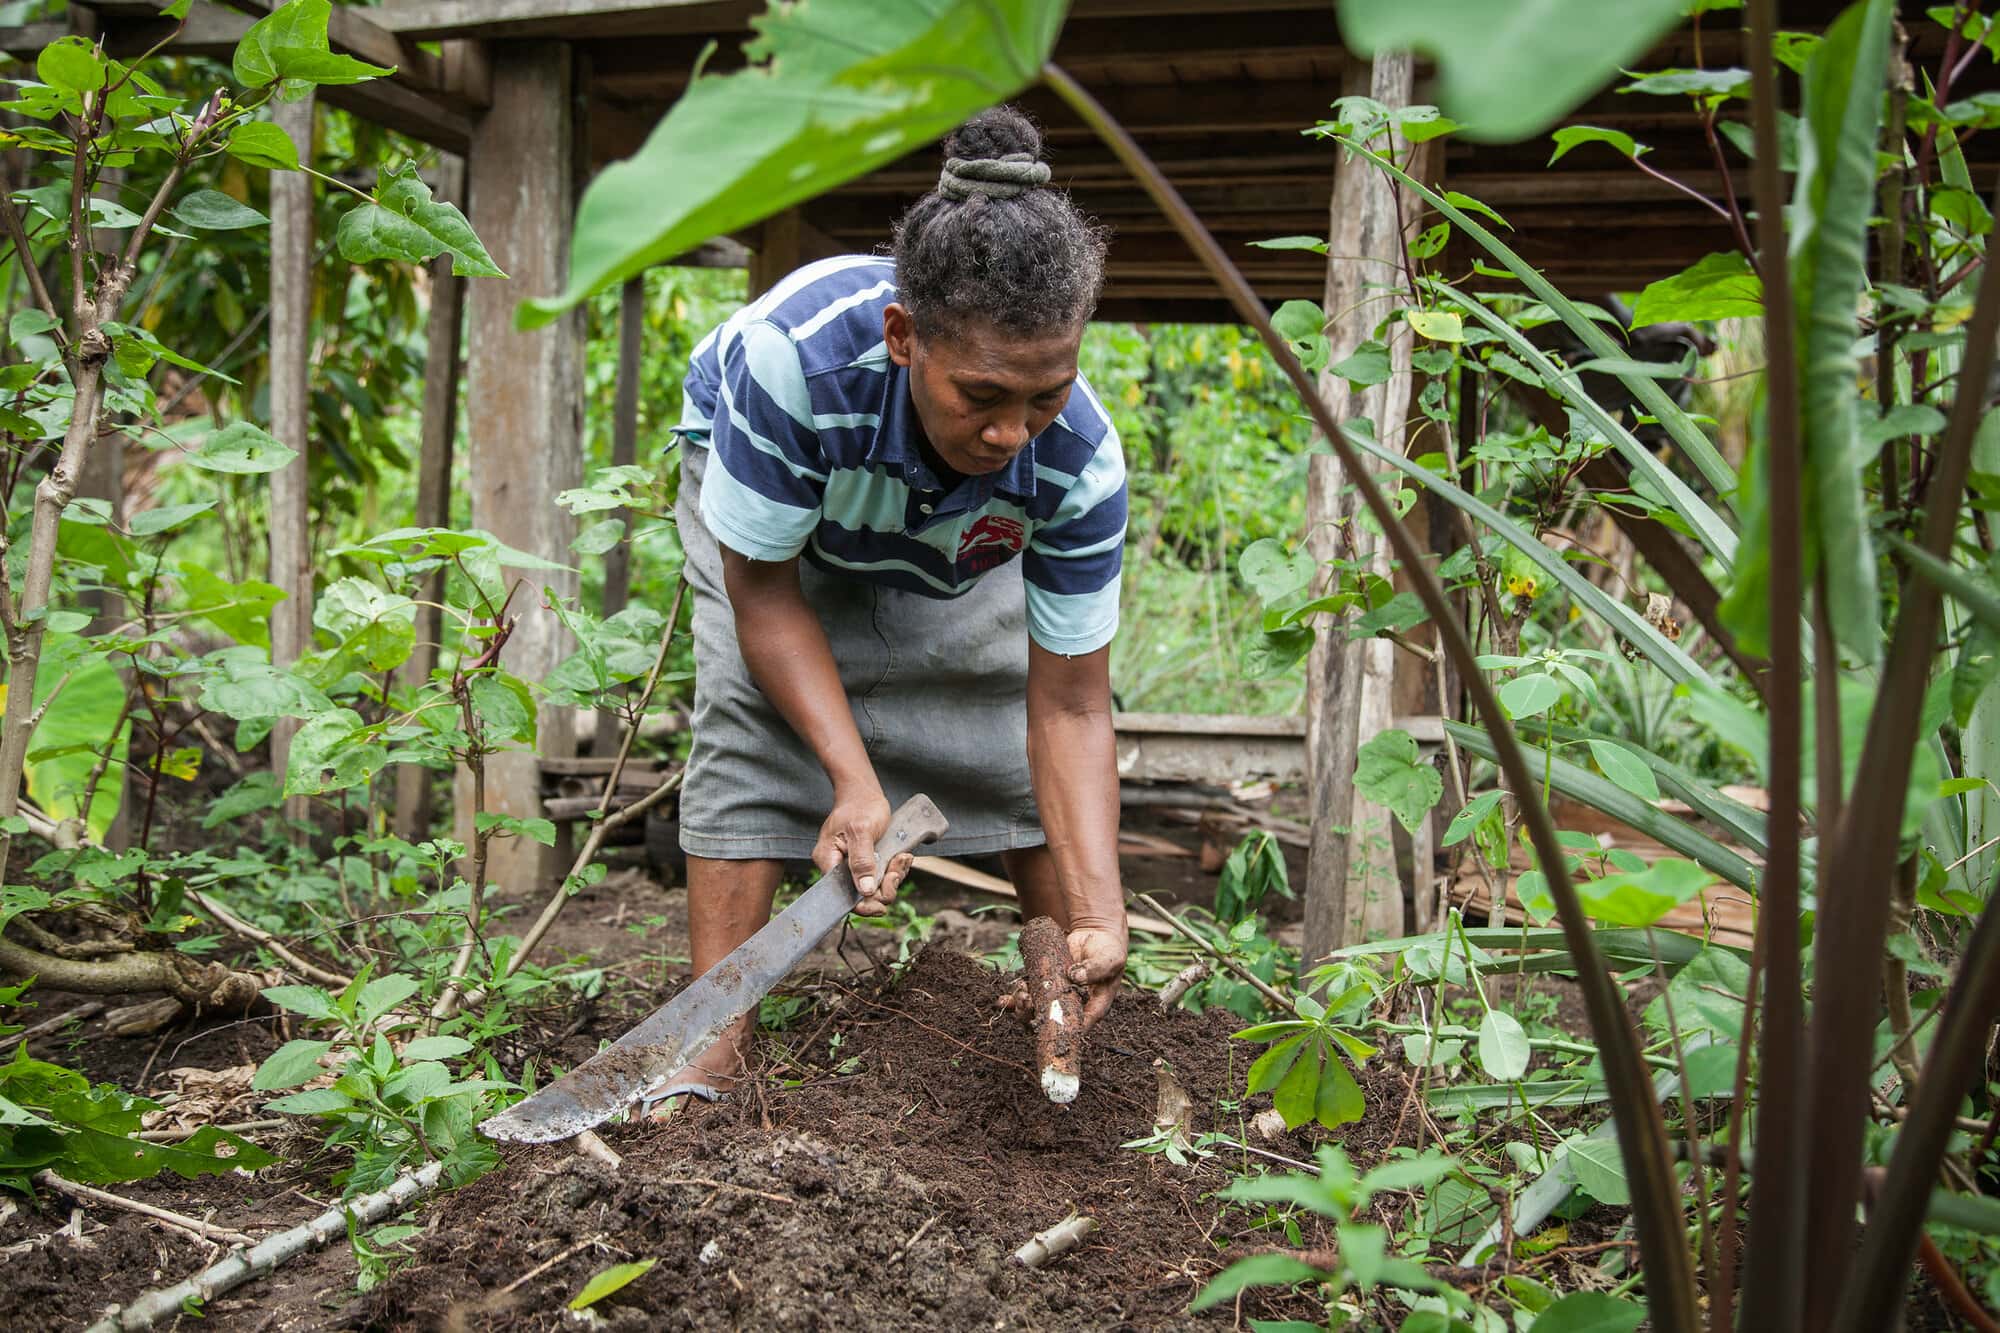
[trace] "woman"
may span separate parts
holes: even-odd
[[[694,971],[706,971],[767,921],[785,859],[851,867],[864,915],[886,912],[910,858],[877,865],[874,850],[895,804],[922,790],[952,822],[939,854],[1001,854],[1027,917],[1048,914],[1064,927],[1092,1022],[1108,1009],[1126,954],[1108,648],[1116,629],[1126,498],[1122,453],[1108,417],[1078,373],[1079,344],[1101,287],[1104,237],[1047,183],[1036,129],[1013,109],[989,110],[949,137],[941,182],[897,223],[893,259],[847,255],[802,268],[712,333],[697,347],[686,381],[679,522],[692,592],[697,679],[692,748],[681,805]],[[666,1090],[714,1098],[742,1075],[747,1019]]]

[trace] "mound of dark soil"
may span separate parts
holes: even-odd
[[[1192,1296],[1239,1252],[1271,1241],[1204,1198],[1228,1178],[1218,1168],[1186,1169],[1119,1145],[1151,1133],[1157,1097],[1153,1059],[1164,1058],[1194,1099],[1197,1132],[1210,1127],[1217,1100],[1240,1092],[1241,1054],[1232,1070],[1229,1016],[1162,1015],[1146,1000],[1128,995],[1093,1033],[1082,1096],[1066,1108],[1045,1101],[1030,1074],[1031,1042],[1015,1020],[991,1007],[1000,980],[963,955],[932,948],[895,984],[844,991],[810,1053],[821,1060],[837,1034],[839,1060],[858,1059],[857,1073],[689,1111],[668,1124],[611,1127],[602,1134],[624,1160],[614,1171],[561,1145],[509,1152],[507,1165],[452,1197],[433,1213],[416,1261],[348,1314],[351,1324],[377,1329],[553,1329],[590,1275],[623,1260],[656,1260],[645,1276],[593,1307],[610,1328],[874,1329],[916,1319],[933,1327],[1015,1329],[1214,1326],[1184,1313]],[[1098,1220],[1099,1230],[1082,1248],[1035,1273],[1009,1263],[1012,1250],[1074,1210]],[[1314,1311],[1253,1298],[1249,1313],[1313,1317]]]

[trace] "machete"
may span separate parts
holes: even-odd
[[[733,1021],[756,1007],[765,994],[847,917],[858,897],[845,861],[816,882],[760,930],[666,1004],[606,1048],[525,1099],[478,1124],[479,1131],[491,1139],[521,1142],[546,1142],[568,1138],[592,1128],[664,1085],[668,1078],[706,1050]],[[878,866],[937,838],[948,829],[947,821],[928,796],[916,795],[897,810],[876,850]]]

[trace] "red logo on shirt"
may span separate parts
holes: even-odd
[[[1025,530],[1022,522],[1002,516],[988,515],[979,518],[969,525],[962,537],[957,557],[958,563],[969,566],[972,572],[982,572],[1005,562],[1021,550],[1025,543]]]

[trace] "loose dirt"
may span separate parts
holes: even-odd
[[[1218,1168],[1184,1168],[1119,1145],[1151,1133],[1157,1096],[1153,1059],[1165,1059],[1197,1105],[1196,1133],[1213,1127],[1217,1101],[1240,1089],[1225,1016],[1162,1015],[1142,997],[1128,995],[1093,1033],[1081,1096],[1067,1108],[1048,1103],[1031,1075],[1032,1044],[1017,1020],[992,1008],[1001,979],[963,955],[933,947],[891,984],[829,985],[830,1019],[813,1046],[852,1072],[686,1112],[667,1124],[612,1127],[602,1134],[624,1161],[615,1171],[559,1145],[509,1151],[507,1164],[435,1209],[415,1263],[347,1312],[347,1323],[373,1329],[543,1329],[561,1326],[563,1306],[595,1272],[625,1260],[656,1260],[646,1275],[594,1307],[610,1328],[871,1329],[914,1318],[945,1327],[1024,1329],[1214,1326],[1184,1312],[1205,1281],[1247,1248],[1269,1243],[1240,1212],[1222,1218],[1204,1197],[1227,1179]],[[1010,1264],[1012,1250],[1076,1210],[1100,1225],[1085,1247],[1034,1273]],[[1312,1310],[1257,1297],[1245,1309],[1258,1316],[1312,1316]]]

